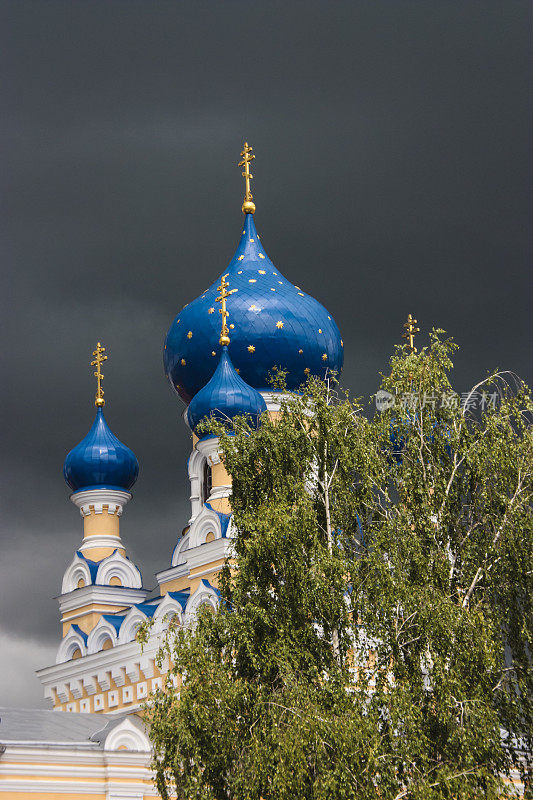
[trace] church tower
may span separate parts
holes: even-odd
[[[59,602],[64,627],[56,664],[37,673],[55,707],[69,711],[120,712],[137,710],[150,692],[161,687],[169,666],[156,660],[161,638],[171,619],[175,625],[189,625],[201,605],[218,606],[218,572],[232,552],[231,479],[222,462],[218,437],[204,434],[198,424],[211,415],[230,427],[234,417],[245,413],[259,426],[262,414],[278,412],[280,396],[268,382],[274,368],[285,371],[287,389],[296,391],[309,375],[324,376],[328,369],[339,373],[343,363],[343,343],[334,319],[320,303],[284,277],[267,255],[255,227],[250,166],[255,154],[246,142],[239,162],[245,182],[244,221],[237,249],[229,264],[200,296],[183,307],[170,326],[164,346],[164,369],[174,392],[186,405],[183,417],[192,434],[192,450],[188,462],[191,507],[188,522],[179,524],[180,533],[168,566],[157,574],[158,588],[150,594],[143,586],[140,572],[128,558],[119,530],[119,519],[139,472],[135,455],[111,433],[103,414],[102,365],[107,356],[99,343],[92,362],[97,380],[96,419],[85,439],[66,456],[64,477],[72,492],[71,499],[83,516],[84,538],[65,574]],[[151,632],[142,651],[136,637],[138,627],[151,620]]]

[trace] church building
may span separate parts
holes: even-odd
[[[37,671],[51,711],[0,709],[0,800],[14,799],[139,800],[158,796],[151,782],[149,740],[142,721],[142,706],[152,692],[163,688],[169,664],[158,663],[157,655],[162,635],[169,624],[189,625],[201,605],[218,606],[217,574],[232,550],[231,481],[221,460],[218,439],[197,430],[202,418],[213,415],[225,422],[242,413],[256,420],[262,412],[276,413],[280,399],[268,381],[274,368],[286,371],[288,390],[297,389],[308,375],[324,376],[328,369],[340,373],[343,363],[343,342],[334,319],[321,304],[287,279],[268,257],[254,223],[255,206],[250,188],[252,148],[245,142],[240,164],[245,179],[244,220],[237,249],[229,264],[200,296],[186,304],[171,323],[164,346],[164,368],[173,391],[185,404],[184,421],[192,433],[193,448],[188,461],[190,488],[190,516],[167,561],[157,574],[157,591],[145,590],[141,572],[128,556],[127,537],[121,537],[120,522],[140,469],[135,454],[112,433],[104,416],[103,367],[108,355],[98,342],[91,362],[97,382],[95,419],[86,436],[65,456],[64,477],[82,519],[81,541],[64,573],[58,601],[62,630],[55,663]],[[150,635],[143,649],[135,637],[140,626],[150,620]]]

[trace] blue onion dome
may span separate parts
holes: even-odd
[[[284,278],[265,253],[256,230],[252,213],[246,213],[242,235],[234,256],[225,272],[231,289],[237,289],[228,306],[232,361],[244,382],[259,390],[269,390],[269,375],[275,366],[287,372],[287,389],[298,389],[309,374],[323,377],[328,369],[340,373],[343,363],[343,345],[337,325],[329,313],[320,303]],[[167,334],[164,352],[165,370],[171,384],[185,402],[189,402],[209,380],[220,358],[221,346],[212,344],[218,340],[220,320],[216,300],[220,276],[201,296],[184,307],[174,320]]]
[[[114,489],[124,491],[130,490],[137,478],[140,466],[134,453],[115,436],[108,427],[101,406],[97,410],[95,422],[86,437],[66,456],[63,469],[65,481],[74,492],[98,488]]]
[[[258,428],[260,415],[267,410],[265,401],[260,393],[245,382],[236,371],[230,358],[227,346],[222,346],[222,350],[218,365],[212,377],[202,389],[194,396],[186,411],[186,421],[193,432],[203,418],[209,417],[213,418],[225,424],[229,424],[233,418],[239,415],[249,415],[252,426]]]

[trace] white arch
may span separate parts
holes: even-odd
[[[83,579],[85,585],[92,585],[92,577],[87,563],[85,559],[81,557],[76,553],[73,560],[65,572],[62,583],[62,594],[68,593],[78,588],[78,583],[80,579]]]
[[[121,644],[133,641],[135,638],[136,633],[141,624],[143,624],[148,618],[141,610],[133,606],[126,615],[120,629],[118,639],[118,643]]]
[[[153,632],[158,633],[164,630],[169,626],[171,620],[175,615],[181,625],[183,616],[183,610],[180,604],[173,598],[167,594],[160,602],[154,615],[154,625]]]
[[[112,578],[118,578],[123,587],[134,588],[142,588],[142,579],[141,574],[137,567],[128,559],[117,551],[102,560],[98,568],[95,583],[101,585],[109,585]]]
[[[173,551],[171,563],[171,566],[175,566],[186,563],[187,560],[186,553],[189,548],[189,533],[185,534],[187,535],[181,537]]]
[[[207,604],[216,610],[218,606],[218,595],[214,588],[204,580],[202,579],[196,590],[190,597],[187,603],[185,618],[187,622],[193,622],[198,610],[202,605]]]
[[[148,753],[151,752],[151,745],[140,720],[127,717],[118,724],[114,726],[109,734],[105,737],[103,746],[105,751],[112,751],[125,750]],[[105,734],[105,728],[103,733]]]
[[[113,646],[117,645],[117,635],[116,628],[107,620],[102,616],[89,635],[87,642],[87,650],[88,654],[93,654],[99,652],[103,647],[107,639],[111,640]]]
[[[191,525],[189,532],[189,548],[193,548],[205,543],[207,534],[213,532],[215,539],[221,538],[222,534],[220,520],[217,514],[211,509],[204,505],[202,509]]]
[[[87,654],[87,649],[84,637],[81,634],[77,629],[77,626],[71,626],[65,637],[64,637],[59,646],[56,657],[56,664],[63,663],[70,660],[77,649],[78,649],[83,657]]]

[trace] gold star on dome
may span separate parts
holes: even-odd
[[[253,353],[255,352],[255,346],[251,345],[249,345],[247,349],[248,349],[248,352]]]
[[[319,328],[318,331],[321,335],[322,332],[322,329]]]
[[[249,279],[250,284],[251,283],[255,283],[256,281],[256,279]]]
[[[238,275],[242,274],[243,270],[239,270],[237,274],[240,274]]]
[[[182,366],[185,366],[186,365],[186,361],[183,357],[180,362]]]
[[[266,258],[265,257],[265,255],[261,253],[259,253],[258,256],[262,259]]]
[[[244,254],[243,254],[239,256],[238,259],[240,261],[242,261],[244,258]]]
[[[255,241],[254,238],[250,238],[249,241],[252,243]]]
[[[264,270],[258,270],[259,274],[264,275],[266,274],[266,271]]]
[[[190,339],[191,339],[193,335],[192,331],[189,330],[187,334],[187,338]]]
[[[251,311],[255,311],[257,308],[255,304],[252,304],[248,310]]]
[[[304,293],[300,292],[298,292],[298,296],[299,295],[303,297],[304,295]]]
[[[269,289],[274,292],[277,290],[274,288]]]
[[[342,348],[344,346],[342,338],[340,342]]]
[[[281,321],[277,321],[276,324],[276,328],[278,329],[282,329],[284,323]]]
[[[211,355],[214,356],[216,356],[216,352],[214,351],[212,351]]]
[[[238,368],[236,368],[235,371],[237,374],[240,374],[240,369]]]
[[[325,352],[322,356],[322,360],[325,361],[329,358],[328,357],[326,353]]]
[[[299,354],[303,354],[303,350],[301,349],[297,352],[299,352]]]
[[[214,313],[215,310],[214,307],[210,307],[208,310],[208,314],[210,314]]]
[[[304,374],[308,375],[310,372],[310,368],[308,367],[307,366],[304,370]]]
[[[299,286],[295,286],[295,287],[297,290],[301,290]]]
[[[235,327],[235,326],[233,323],[229,325],[230,329],[234,329]]]

